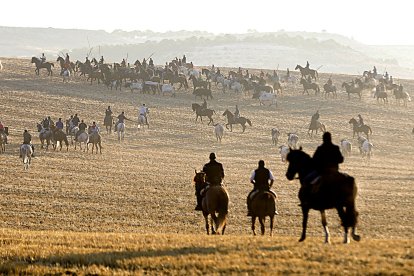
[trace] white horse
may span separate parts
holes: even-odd
[[[352,143],[349,141],[345,139],[343,139],[340,141],[341,151],[344,156],[350,156],[352,151]]]
[[[261,90],[260,95],[258,99],[259,99],[260,105],[266,105],[264,104],[269,103],[269,106],[273,105],[273,103],[276,107],[277,105],[276,99],[276,95],[277,94],[268,92],[262,91]]]
[[[224,128],[221,124],[217,123],[218,124],[214,124],[214,130],[216,138],[218,142],[221,142],[222,138],[224,134]]]
[[[84,151],[88,148],[87,147],[89,141],[89,137],[88,133],[84,132],[83,132],[79,134],[77,138],[77,141],[75,141],[75,149],[76,151],[77,143],[79,143],[79,146],[82,151],[82,144],[83,142],[85,146]]]
[[[26,144],[22,144],[20,148],[20,153],[22,157],[24,168],[26,170],[28,170],[29,166],[31,162],[31,158],[33,153],[31,145]]]
[[[62,73],[63,81],[63,83],[68,82],[69,82],[70,77],[71,75],[70,70],[66,69],[64,69]]]
[[[125,127],[125,123],[120,122],[120,123],[117,124],[116,129],[118,136],[118,141],[124,140]]]
[[[147,128],[149,128],[149,124],[147,118],[146,119],[145,115],[141,114],[138,117],[138,129],[140,129],[144,127],[146,124],[147,126]]]
[[[273,144],[276,145],[277,145],[279,136],[280,136],[280,131],[276,128],[272,128],[271,132],[272,140]]]
[[[242,93],[243,92],[243,88],[242,84],[236,81],[234,82],[230,85],[230,89],[238,93]]]
[[[175,95],[175,91],[174,87],[170,84],[162,84],[161,89],[162,95],[164,96],[165,94],[170,95],[173,97],[177,96]]]
[[[69,126],[67,135],[70,136],[71,142],[72,146],[73,144],[73,140],[76,134],[79,130],[79,129],[76,125],[75,127],[71,121],[69,122]]]
[[[297,149],[295,148],[297,148],[297,144],[299,139],[298,135],[293,133],[288,133],[288,142],[287,140],[289,148]]]

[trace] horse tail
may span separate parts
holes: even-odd
[[[251,126],[252,126],[252,124],[250,120],[246,118],[246,122]]]

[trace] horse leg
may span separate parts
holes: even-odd
[[[325,243],[329,244],[330,242],[330,237],[329,230],[327,225],[326,214],[324,210],[320,211],[321,213],[322,224],[324,229],[325,235]]]
[[[341,220],[341,222],[344,228],[344,238],[343,243],[347,244],[348,243],[350,242],[348,234],[349,226],[348,228],[348,223],[347,219],[346,214],[342,206],[338,206],[340,207],[336,207],[338,214]]]
[[[264,235],[265,233],[265,227],[264,223],[265,221],[265,217],[263,217],[259,216],[259,222],[261,226],[261,234]]]
[[[273,236],[273,232],[274,220],[274,215],[270,215],[270,236]]]
[[[208,214],[207,214],[203,212],[203,215],[205,219],[205,224],[207,235],[208,235],[210,234],[209,229],[209,227]]]
[[[216,230],[217,228],[217,218],[214,212],[211,215],[210,213],[210,218],[211,228],[212,234],[217,234]]]
[[[252,216],[251,220],[252,224],[252,227],[253,235],[256,236],[255,225],[256,220],[256,216]]]
[[[302,223],[302,232],[301,237],[299,241],[300,242],[304,241],[306,238],[306,231],[308,218],[309,208],[305,207],[302,207],[303,220]]]
[[[242,133],[246,132],[245,131],[246,126],[243,124],[241,124],[242,128]]]

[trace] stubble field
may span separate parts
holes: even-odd
[[[76,77],[64,85],[55,67],[54,77],[47,77],[44,70],[37,77],[29,60],[2,58],[4,69],[0,73],[0,120],[11,129],[6,152],[0,156],[0,266],[3,273],[29,273],[64,272],[110,274],[149,273],[183,274],[210,273],[280,273],[411,274],[414,270],[413,252],[414,222],[411,215],[414,206],[412,186],[414,182],[413,163],[413,102],[406,107],[398,106],[391,94],[389,104],[379,104],[367,90],[360,102],[355,96],[348,100],[345,92],[339,92],[338,99],[326,99],[318,95],[302,95],[301,86],[289,86],[278,99],[278,106],[262,106],[249,95],[230,93],[223,94],[213,83],[213,100],[208,100],[208,106],[216,111],[215,122],[225,123],[223,112],[227,108],[233,111],[237,103],[242,115],[254,123],[242,134],[240,126],[235,126],[232,132],[226,131],[222,143],[216,143],[212,126],[196,121],[190,103],[203,101],[194,99],[191,90],[178,92],[176,98],[158,95],[145,95],[125,89],[120,92],[96,84],[90,85],[84,78]],[[303,149],[311,154],[321,142],[321,134],[309,139],[307,129],[310,117],[318,108],[323,122],[337,144],[343,138],[353,139],[353,153],[340,168],[356,178],[358,186],[357,208],[360,213],[358,230],[364,240],[347,246],[341,245],[342,231],[335,211],[327,211],[333,245],[324,247],[319,213],[311,212],[308,228],[308,240],[303,244],[296,243],[301,231],[301,215],[297,197],[299,182],[285,179],[287,165],[281,162],[277,147],[271,144],[270,128],[277,127],[283,132],[279,144],[286,144],[287,132],[297,132]],[[194,169],[201,169],[211,151],[216,153],[218,161],[223,163],[226,175],[224,183],[230,195],[229,219],[225,237],[206,237],[201,213],[193,211],[195,204],[193,183]],[[40,150],[36,123],[47,116],[67,118],[75,112],[87,123],[99,122],[103,135],[103,154],[92,154],[71,148],[67,151]],[[276,217],[273,237],[252,237],[250,227],[250,218],[246,217],[246,196],[252,188],[248,177],[261,158],[276,176],[274,188],[278,195],[277,204],[280,215]],[[127,117],[136,121],[138,108],[143,102],[150,108],[150,129],[138,130],[135,123],[127,121],[125,140],[119,144],[116,135],[104,133],[102,125],[105,109],[109,104],[117,115],[124,110]],[[369,162],[360,156],[348,120],[360,113],[373,131],[374,154]],[[36,153],[29,171],[25,172],[17,154],[24,128],[29,129],[34,138]],[[338,88],[343,81],[350,81],[354,76],[332,75],[333,82]],[[412,95],[414,80],[400,80],[406,90]],[[323,86],[330,74],[320,74],[319,84]]]

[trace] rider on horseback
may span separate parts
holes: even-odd
[[[93,122],[91,126],[89,128],[89,134],[92,134],[99,133],[99,129],[97,125],[96,126],[96,122]]]
[[[307,62],[306,67],[305,68],[309,69],[310,67],[310,65],[308,61]]]
[[[202,171],[206,174],[206,185],[200,186],[196,186],[197,205],[194,210],[202,210],[202,197],[203,199],[202,191],[208,189],[208,185],[221,185],[222,180],[224,177],[224,170],[222,164],[216,161],[216,157],[215,153],[210,153],[209,160],[210,158],[210,162],[205,164]]]
[[[75,135],[75,141],[77,141],[77,139],[80,134],[85,132],[87,127],[87,125],[85,124],[83,120],[81,120],[81,122],[78,127],[79,129],[79,130]]]
[[[44,53],[42,53],[42,56],[40,58],[41,63],[39,64],[45,63],[46,62],[46,58]]]
[[[27,129],[25,129],[23,133],[23,144],[26,144],[31,146],[32,150],[32,157],[36,157],[34,155],[34,145],[31,144],[32,137],[30,133],[29,133]],[[22,153],[20,151],[20,158],[22,157]]]
[[[62,130],[63,130],[64,125],[62,121],[62,118],[59,118],[55,125],[57,129]]]
[[[251,203],[255,196],[261,191],[267,191],[271,192],[276,198],[276,194],[275,192],[270,190],[274,182],[274,177],[272,173],[269,169],[265,168],[265,164],[263,160],[258,161],[258,168],[252,172],[252,174],[250,178],[250,181],[254,186],[253,190],[250,192],[247,198],[247,204],[248,212],[247,216],[252,216],[251,205]],[[275,211],[275,214],[278,215],[278,211]]]
[[[146,104],[142,104],[142,105],[139,109],[139,113],[140,117],[141,115],[145,117],[146,122],[148,122],[147,116],[148,110],[148,108],[144,105]]]
[[[201,106],[202,110],[208,109],[207,108],[207,103],[205,98],[204,101],[202,105]]]
[[[78,125],[80,121],[80,120],[77,113],[76,113],[72,119],[73,126],[78,126]]]
[[[236,109],[234,113],[234,119],[236,119],[240,118],[240,112],[238,108],[238,105],[236,105]]]
[[[319,110],[317,110],[315,114],[312,115],[311,120],[310,126],[309,129],[316,129],[318,120],[319,120],[320,114],[319,115]]]
[[[125,120],[128,120],[124,114],[124,111],[122,111],[122,113],[117,116],[118,121],[116,122],[115,127],[115,131],[117,131],[117,127],[119,123],[124,123]]]
[[[342,155],[338,146],[333,144],[330,131],[323,134],[323,141],[322,145],[318,146],[313,156],[313,160],[315,165],[315,168],[318,173],[322,175],[330,175],[338,173],[339,165],[341,163],[343,163],[344,159]]]
[[[358,124],[359,122],[359,127],[362,127],[364,124],[362,116],[359,114],[358,115],[359,120]]]

